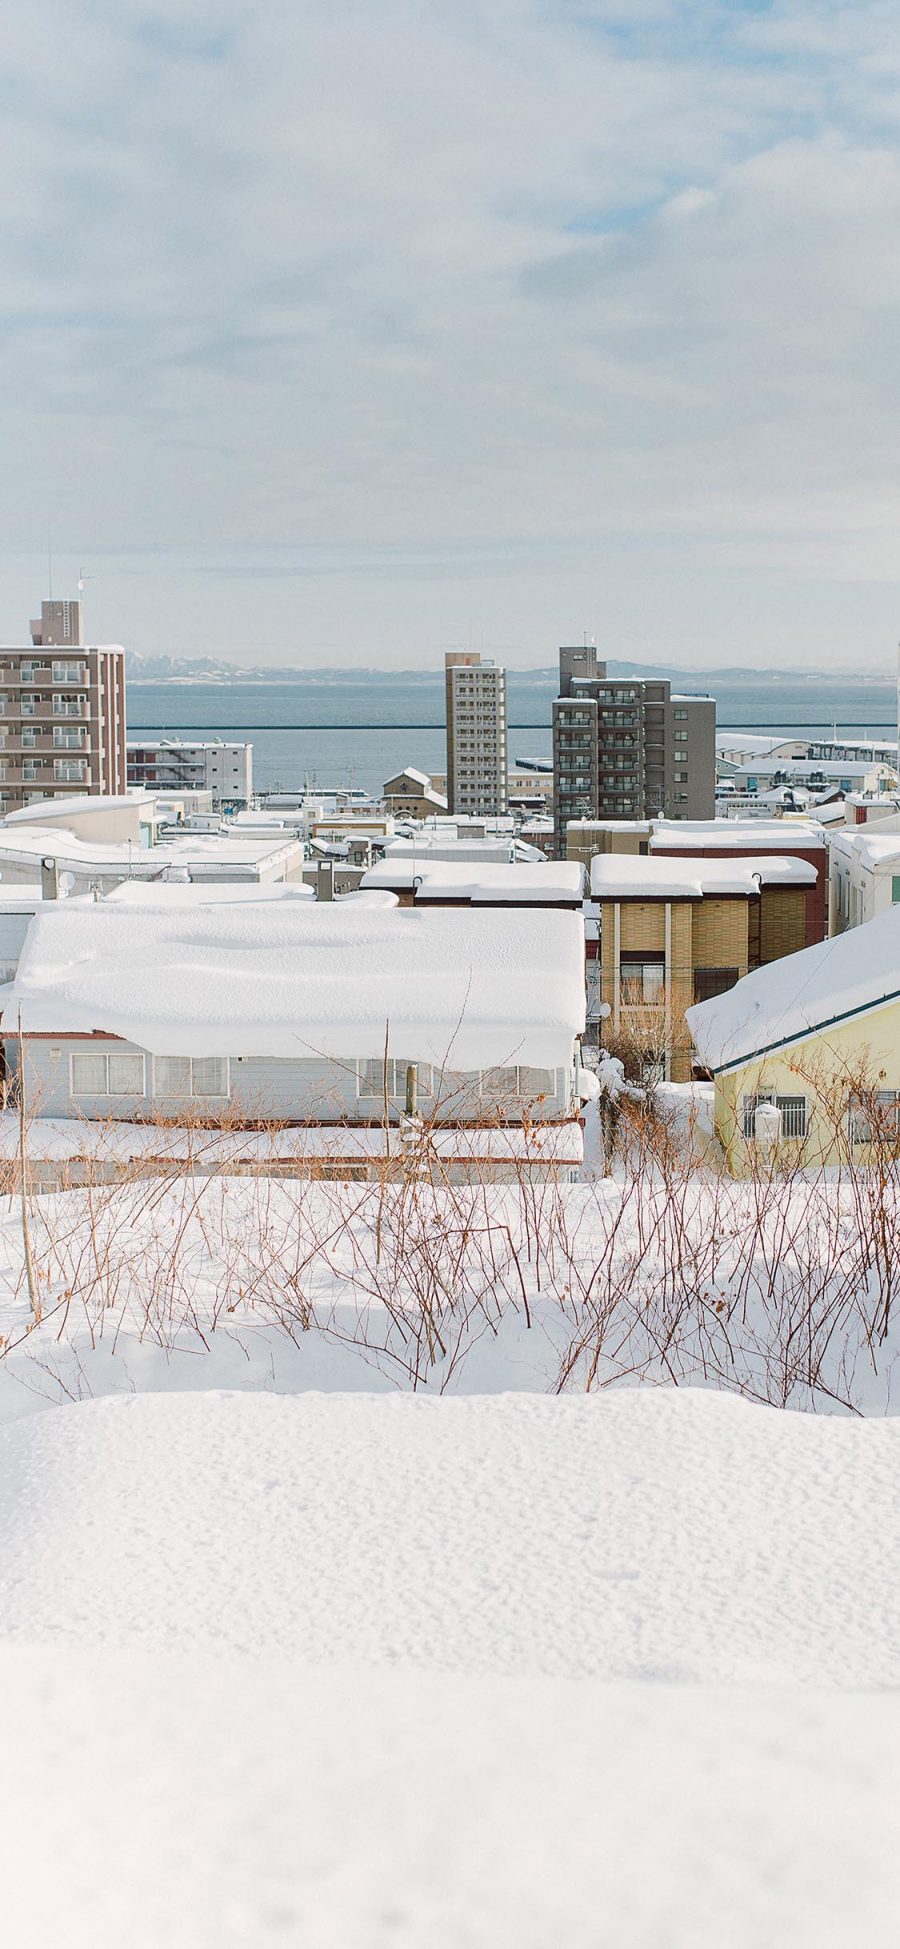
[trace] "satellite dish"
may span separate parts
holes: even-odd
[[[61,896],[68,896],[75,890],[76,882],[74,874],[70,871],[65,871],[59,875],[59,891]]]

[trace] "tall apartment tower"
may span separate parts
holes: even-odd
[[[487,816],[504,815],[507,809],[507,740],[506,671],[472,652],[452,652],[445,655],[448,813]]]
[[[565,858],[567,822],[579,818],[637,820],[655,817],[709,820],[715,812],[715,698],[673,695],[668,679],[609,678],[594,646],[560,649],[559,696],[553,707],[554,812],[556,854]]]
[[[83,644],[81,602],[43,602],[41,618],[31,624],[32,648],[0,647],[0,816],[37,800],[81,794],[124,793],[126,787],[124,651],[118,646],[90,646]]]

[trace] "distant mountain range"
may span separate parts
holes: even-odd
[[[338,668],[330,666],[303,668],[292,666],[241,666],[210,657],[188,658],[149,656],[126,650],[126,672],[133,682],[180,685],[195,684],[235,685],[248,684],[358,684],[376,676],[381,683],[421,684],[431,686],[443,677],[441,669],[385,670],[373,667]],[[806,683],[812,686],[870,683],[882,685],[893,682],[889,672],[859,671],[841,673],[788,669],[753,668],[748,666],[694,670],[658,664],[643,664],[608,658],[606,671],[612,677],[666,678],[677,684],[719,690],[732,685]],[[532,683],[544,689],[557,683],[558,669],[554,665],[523,670],[511,668],[508,674],[518,687]]]

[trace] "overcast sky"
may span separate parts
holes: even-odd
[[[0,65],[0,536],[0,636],[16,641],[46,586],[46,533],[52,527],[57,595],[87,566],[90,632],[142,650],[294,663],[426,664],[466,640],[519,664],[550,662],[557,643],[591,631],[610,654],[684,662],[888,668],[900,625],[896,555],[900,522],[900,19],[895,1],[498,0],[9,0]]]

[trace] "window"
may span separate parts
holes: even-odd
[[[54,726],[52,737],[53,746],[57,749],[83,749],[83,733],[81,729],[71,729],[64,727]]]
[[[40,699],[35,694],[23,694],[20,701],[21,705],[21,712],[23,716],[34,716]]]
[[[524,1065],[507,1065],[493,1068],[481,1072],[480,1085],[482,1095],[494,1098],[514,1097],[531,1102],[555,1092],[555,1074],[553,1070]]]
[[[83,782],[86,772],[86,761],[82,759],[62,759],[56,758],[54,762],[54,779],[66,782]]]
[[[689,714],[687,708],[675,708],[673,713],[675,721],[686,721]]]
[[[357,1092],[359,1099],[384,1102],[385,1069],[384,1058],[362,1059],[358,1064],[358,1079]],[[389,1098],[401,1098],[405,1100],[408,1064],[404,1059],[387,1058],[387,1090]],[[419,1062],[416,1066],[417,1072],[417,1090],[430,1095],[432,1088],[432,1065]]]
[[[53,714],[58,717],[62,716],[81,717],[85,714],[86,699],[82,696],[73,696],[54,692],[52,700]],[[24,713],[26,701],[23,697],[22,706]]]
[[[198,1097],[203,1098],[229,1096],[229,1066],[226,1058],[192,1058],[180,1056],[156,1056],[154,1060],[154,1092],[156,1096],[181,1098]]]
[[[674,737],[677,742],[687,742],[689,734],[686,729],[678,729],[676,728],[674,732]]]
[[[665,979],[664,957],[622,955],[620,962],[620,987],[621,999],[624,1005],[652,1005],[661,1002]]]
[[[685,771],[676,771],[674,774],[674,780],[676,784],[684,784],[688,783],[688,773]]]
[[[897,904],[900,900],[900,875],[892,875],[892,903]]]
[[[883,1090],[876,1092],[864,1102],[857,1100],[851,1104],[850,1117],[851,1139],[853,1143],[866,1143],[878,1140],[896,1141],[900,1136],[900,1090]]]
[[[144,1056],[139,1052],[119,1051],[111,1052],[88,1050],[73,1053],[71,1057],[71,1095],[76,1096],[120,1096],[143,1095],[145,1090]]]
[[[694,974],[694,999],[695,1003],[704,1001],[729,991],[736,983],[739,977],[739,970],[735,967],[718,967],[716,968],[696,968]]]
[[[85,672],[83,666],[77,662],[58,662],[54,661],[52,665],[52,681],[60,683],[80,683],[84,681]]]
[[[784,1139],[803,1139],[807,1133],[807,1100],[805,1096],[777,1095],[771,1091],[742,1098],[742,1130],[745,1138],[753,1139],[755,1132],[754,1120],[756,1108],[762,1104],[774,1104],[782,1114],[782,1135]]]

